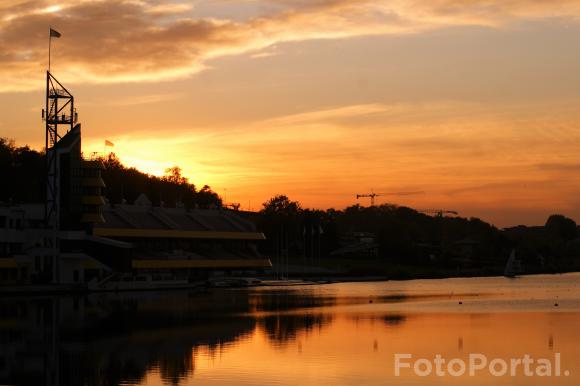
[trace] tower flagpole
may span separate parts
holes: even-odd
[[[51,47],[52,37],[60,38],[61,36],[60,32],[56,31],[57,30],[52,29],[52,26],[49,26],[49,48],[48,72],[50,72],[51,68]]]
[[[52,35],[51,30],[52,32],[52,28],[53,27],[49,26],[49,47],[48,54],[49,52],[48,59],[48,72],[50,72],[51,66],[51,43]]]

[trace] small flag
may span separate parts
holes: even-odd
[[[61,33],[51,28],[50,29],[50,37],[60,38],[61,37]]]
[[[110,142],[112,141],[106,140],[105,141],[105,146],[108,147],[106,146],[110,147],[114,147],[114,143]]]

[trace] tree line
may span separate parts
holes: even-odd
[[[205,185],[199,189],[183,175],[180,168],[176,166],[167,169],[165,175],[160,177],[148,174],[131,167],[124,166],[114,152],[98,158],[103,164],[102,177],[106,185],[105,195],[111,204],[132,203],[143,192],[155,206],[161,205],[170,206],[182,205],[187,208],[203,208],[222,207],[221,198],[209,186]],[[27,146],[16,146],[15,142],[6,138],[0,138],[0,178],[2,185],[0,192],[0,202],[16,204],[20,203],[43,202],[46,194],[45,181],[45,153],[34,150]]]
[[[181,205],[187,208],[214,208],[221,207],[222,203],[221,198],[206,184],[200,190],[182,174],[181,168],[177,166],[166,169],[164,176],[158,177],[140,171],[133,167],[129,168],[123,165],[114,152],[98,158],[104,165],[102,177],[106,185],[106,195],[111,204],[128,203],[133,203],[140,194],[145,194],[154,206],[162,206],[173,207]]]
[[[263,252],[273,256],[283,255],[301,257],[306,260],[347,258],[353,260],[370,259],[381,260],[393,264],[420,267],[437,267],[445,269],[468,269],[489,270],[490,274],[501,272],[511,251],[515,250],[528,272],[554,272],[580,269],[580,243],[576,222],[562,215],[551,215],[544,226],[532,227],[521,226],[512,228],[500,229],[478,218],[431,216],[411,208],[390,204],[368,207],[354,205],[342,210],[316,210],[303,208],[299,202],[290,200],[286,195],[277,195],[264,203],[257,219],[258,228],[266,234],[268,242],[263,245]],[[348,248],[344,247],[364,244],[365,238],[369,248]],[[374,254],[367,254],[371,245],[375,247]]]
[[[265,202],[258,213],[249,215],[268,239],[260,245],[262,252],[270,256],[282,256],[301,257],[305,259],[373,258],[396,264],[415,266],[454,268],[481,268],[502,266],[510,252],[515,249],[527,267],[533,271],[554,272],[580,268],[580,242],[577,224],[571,219],[559,214],[550,216],[543,226],[534,227],[520,226],[502,230],[477,218],[430,216],[410,208],[388,204],[370,207],[355,205],[342,210],[330,209],[324,210],[303,208],[299,202],[290,200],[286,195],[278,195]],[[185,177],[178,166],[167,169],[163,177],[154,176],[123,165],[114,152],[100,158],[104,166],[102,176],[106,184],[105,195],[111,204],[133,203],[143,192],[155,206],[198,208],[221,208],[221,198],[207,185],[199,189]],[[11,140],[0,138],[0,203],[15,203],[43,202],[45,194],[45,154],[25,146],[19,147]],[[367,253],[370,248],[349,250],[347,246],[361,243],[364,239],[372,245],[372,255]]]

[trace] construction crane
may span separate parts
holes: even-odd
[[[443,218],[444,214],[458,215],[459,213],[460,212],[454,210],[436,209],[420,209],[416,211],[427,214],[434,214],[439,218]]]
[[[375,206],[375,198],[381,196],[407,196],[419,194],[423,194],[425,192],[421,191],[411,191],[407,192],[397,192],[377,193],[373,192],[365,194],[357,194],[356,196],[357,200],[360,198],[370,198],[370,205],[371,207]]]

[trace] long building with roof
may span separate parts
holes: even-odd
[[[81,126],[76,121],[76,110],[71,109],[70,116],[46,114],[47,125],[70,124],[69,130],[61,137],[55,134],[56,141],[47,149],[48,169],[47,202],[16,205],[0,205],[0,285],[55,284],[97,289],[108,288],[120,289],[125,288],[112,282],[124,283],[127,289],[132,282],[157,282],[169,286],[176,283],[184,285],[217,274],[260,272],[271,268],[271,261],[257,252],[256,243],[265,239],[264,234],[256,230],[254,224],[237,215],[235,211],[223,208],[209,209],[189,209],[178,203],[173,207],[156,207],[143,193],[131,204],[109,204],[105,197],[106,184],[101,175],[104,165],[98,160],[83,159],[81,151]],[[51,93],[47,91],[47,98],[58,101],[65,95],[72,100],[72,95],[60,89]]]
[[[61,143],[68,145],[60,149],[62,160],[59,244],[59,255],[57,263],[52,259],[43,243],[47,231],[44,227],[44,204],[33,204],[0,206],[0,281],[5,284],[79,284],[98,283],[108,278],[116,278],[125,281],[159,278],[169,282],[179,280],[188,282],[203,279],[217,273],[252,272],[268,270],[272,266],[269,259],[259,255],[255,244],[265,239],[264,234],[257,231],[253,223],[237,215],[235,211],[224,209],[187,209],[182,205],[173,208],[154,206],[144,194],[133,203],[110,205],[103,194],[106,187],[100,173],[103,166],[101,162],[83,160],[80,154],[80,125],[63,136]]]

